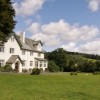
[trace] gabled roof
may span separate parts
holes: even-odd
[[[16,61],[17,57],[21,62],[22,63],[23,63],[20,57],[18,56],[20,55],[12,55],[8,60],[6,63],[8,64],[12,64]]]
[[[43,45],[41,41],[37,41],[27,38],[25,38],[25,43],[24,43],[21,41],[19,36],[18,36],[14,33],[12,33],[8,38],[7,36],[7,40],[13,35],[16,39],[21,49],[27,50],[31,51],[44,53],[44,51],[38,51],[35,47],[34,45],[38,45],[40,43],[42,45]],[[1,41],[0,45],[2,46],[3,45]]]
[[[40,43],[42,46],[42,42],[40,41],[35,41],[31,39],[27,38],[25,38],[25,42],[24,44],[21,40],[22,45],[22,49],[31,50],[31,51],[44,53],[44,51],[39,51],[35,48],[34,44],[37,45]]]
[[[30,50],[31,51],[44,53],[44,51],[38,51],[35,47],[35,45],[38,45],[40,43],[43,47],[43,43],[39,40],[40,41],[36,41],[28,38],[25,38],[25,43],[24,43],[20,40],[20,36],[17,36],[18,40],[20,41],[22,45],[21,49]]]
[[[6,42],[7,42],[9,38],[13,35],[16,39],[18,43],[20,46],[21,48],[22,46],[21,42],[18,37],[15,33],[11,33],[7,38],[6,36]],[[0,46],[2,46],[6,43],[5,42],[0,41]]]

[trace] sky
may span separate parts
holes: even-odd
[[[18,34],[23,31],[26,33],[26,37],[28,37],[35,40],[40,40],[44,43],[44,47],[43,49],[47,51],[51,51],[58,48],[63,48],[68,51],[77,52],[87,53],[92,54],[99,54],[100,56],[100,0],[12,0],[14,9],[15,9],[16,13],[15,21],[16,20],[17,22],[14,31]]]

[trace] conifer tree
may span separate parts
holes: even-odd
[[[0,41],[1,41],[5,42],[7,37],[12,33],[15,26],[16,22],[14,19],[15,15],[15,10],[13,8],[11,0],[0,0]]]

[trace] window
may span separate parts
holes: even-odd
[[[38,46],[37,48],[37,45],[34,45],[34,47],[37,51]]]
[[[4,52],[4,47],[0,47],[0,52]]]
[[[30,66],[33,66],[33,61],[30,61]]]
[[[40,67],[42,67],[42,61],[40,61]]]
[[[44,67],[46,67],[46,61],[44,61]]]
[[[4,60],[0,59],[0,67],[3,66],[4,66]]]
[[[25,50],[22,50],[22,55],[25,55]]]
[[[30,52],[30,56],[33,56],[33,52]]]
[[[14,37],[12,35],[11,40],[13,43],[14,41]]]
[[[23,60],[23,62],[22,66],[24,67],[25,66],[25,62],[27,61]]]
[[[35,61],[35,67],[38,68],[38,61]]]
[[[10,53],[14,53],[14,48],[10,48]]]
[[[38,53],[39,58],[41,55],[41,53]]]

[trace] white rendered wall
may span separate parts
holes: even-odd
[[[13,55],[20,55],[18,56],[22,59],[20,60],[25,60],[26,61],[25,66],[23,66],[21,65],[20,73],[22,69],[27,69],[27,71],[30,67],[31,69],[35,68],[35,58],[44,58],[44,53],[41,53],[41,56],[38,56],[38,52],[33,52],[33,56],[30,56],[30,51],[26,50],[25,51],[25,55],[22,54],[22,49],[21,51],[20,46],[16,40],[15,38],[13,43],[13,41],[11,41],[11,38],[9,38],[9,39],[4,45],[4,52],[2,52],[4,53],[0,52],[0,59],[4,60],[5,62],[6,63],[9,58]],[[10,50],[10,48],[14,48],[14,53],[13,54],[9,52]],[[38,48],[41,52],[42,49],[42,46],[38,46]],[[33,61],[33,66],[30,66],[30,61]],[[14,69],[14,64],[12,66]],[[44,67],[43,69],[45,69]]]
[[[6,60],[5,61],[5,62],[13,55],[20,55],[20,47],[16,40],[14,38],[14,42],[10,40],[12,39],[10,38],[4,45],[4,52],[0,52],[0,59]],[[10,52],[10,48],[14,48],[15,49],[13,54],[11,53]]]

